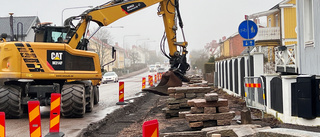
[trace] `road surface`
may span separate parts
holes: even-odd
[[[86,113],[83,118],[65,118],[61,117],[60,122],[60,132],[65,133],[65,137],[75,137],[80,133],[82,129],[87,127],[90,123],[98,121],[102,119],[108,114],[112,112],[116,109],[122,107],[116,104],[119,98],[119,83],[109,83],[107,84],[102,84],[100,87],[100,99],[99,104],[95,105],[93,111],[90,113]],[[28,115],[25,113],[21,119],[6,119],[6,137],[25,137],[30,135],[29,130]],[[146,77],[150,74],[156,74],[154,73],[144,72],[146,73],[141,74],[128,78],[119,81],[124,81],[124,96],[125,101],[129,100],[135,97],[137,93],[141,92],[142,82],[142,77]],[[50,112],[50,106],[46,107],[40,107],[41,117],[41,124],[42,136],[45,136],[49,132]]]

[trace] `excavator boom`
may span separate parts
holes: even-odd
[[[160,2],[159,8],[158,15],[163,17],[164,24],[165,30],[165,35],[162,40],[160,46],[163,52],[165,47],[165,41],[166,39],[168,44],[169,50],[169,54],[163,53],[170,61],[171,66],[168,73],[165,74],[162,82],[157,87],[150,89],[145,89],[145,91],[151,91],[157,94],[159,90],[163,91],[163,94],[167,94],[166,91],[167,87],[176,86],[182,86],[182,80],[186,82],[190,80],[185,76],[186,72],[189,68],[189,64],[187,63],[186,56],[188,52],[186,48],[188,44],[185,39],[183,31],[183,24],[180,13],[179,6],[179,0],[114,0],[107,3],[88,10],[79,16],[71,17],[65,21],[65,25],[72,25],[72,21],[75,19],[80,19],[79,24],[74,28],[77,30],[68,43],[72,48],[82,49],[86,49],[87,42],[85,33],[88,27],[90,21],[96,22],[100,26],[107,26],[117,20],[123,17]],[[177,42],[177,36],[176,32],[178,29],[178,23],[177,18],[179,21],[179,26],[181,29],[183,36],[183,42]],[[179,46],[180,51],[177,50]],[[176,80],[169,80],[174,79]]]

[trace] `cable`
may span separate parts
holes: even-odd
[[[168,0],[166,4],[166,8],[167,12],[171,14],[176,14],[174,12],[170,12],[168,8],[169,3],[169,1],[171,5],[174,6],[176,5],[172,5],[174,4],[170,1],[172,0]]]
[[[163,36],[160,42],[160,48],[161,50],[163,55],[167,57],[168,59],[172,59],[171,58],[170,56],[166,54],[165,49],[166,33],[164,32]]]

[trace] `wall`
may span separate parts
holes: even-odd
[[[275,20],[276,16],[274,15],[279,15],[277,16],[278,18],[278,28],[280,25],[280,12],[277,12],[268,16],[267,17],[267,24],[268,28],[269,26],[271,27],[277,27],[276,26],[276,18]],[[271,19],[271,26],[269,23],[269,19]]]
[[[287,7],[281,8],[282,20],[282,27],[281,25],[282,33],[282,44],[284,45],[288,45],[297,44],[297,36],[296,29],[297,25],[296,20],[296,7],[292,6],[294,7]],[[295,0],[290,0],[292,1],[287,2],[287,4],[291,4],[296,5]]]
[[[230,39],[226,40],[225,41],[220,43],[220,47],[221,51],[219,52],[221,52],[221,56],[228,57],[230,56],[230,46],[229,42],[230,44],[229,40]]]
[[[314,28],[314,45],[310,46],[305,46],[304,33],[303,9],[303,0],[298,0],[297,3],[297,20],[298,40],[298,57],[296,58],[298,61],[299,74],[320,75],[320,53],[320,24],[317,22],[320,22],[320,7],[315,5],[320,5],[320,1],[318,0],[313,0]]]
[[[244,47],[242,42],[244,39],[238,34],[234,36],[235,37],[230,38],[230,56],[234,57],[235,56],[239,56],[246,47]]]

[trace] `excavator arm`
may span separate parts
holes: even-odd
[[[159,3],[160,9],[159,7],[158,15],[163,17],[165,32],[162,40],[160,44],[161,49],[166,57],[170,60],[171,67],[167,75],[167,80],[162,81],[159,85],[169,85],[166,83],[172,81],[168,79],[175,79],[173,83],[168,84],[172,86],[181,86],[183,81],[187,82],[189,79],[185,77],[185,73],[189,68],[189,64],[187,63],[186,54],[189,52],[186,50],[187,44],[183,31],[183,25],[179,9],[179,0],[114,0],[104,4],[88,10],[79,16],[70,17],[65,21],[64,26],[72,26],[72,21],[76,19],[80,20],[78,24],[74,26],[76,31],[72,34],[71,38],[68,42],[69,46],[76,49],[81,49],[86,50],[86,46],[88,42],[86,35],[90,21],[96,22],[100,27],[107,26],[117,20],[121,18],[136,12],[140,10],[155,4]],[[177,37],[176,32],[178,29],[178,23],[177,18],[179,21],[179,25],[181,29],[183,36],[183,42],[177,42]],[[164,51],[166,39],[168,44],[169,50],[168,56]],[[166,79],[166,75],[164,75],[164,79]],[[172,77],[178,77],[176,78],[171,78]],[[174,74],[176,76],[171,76]]]

